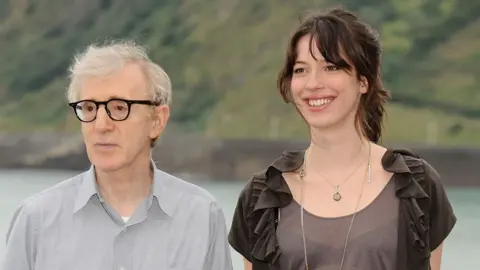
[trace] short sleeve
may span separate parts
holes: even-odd
[[[249,242],[250,234],[247,223],[246,217],[248,216],[247,212],[248,201],[250,197],[251,191],[251,180],[240,193],[234,213],[230,230],[228,237],[229,242],[231,246],[247,260],[251,261],[251,252]]]
[[[14,213],[8,230],[6,236],[6,246],[3,258],[0,261],[0,270],[14,269],[21,270],[30,270],[34,268],[36,253],[36,231],[34,227],[35,222],[32,214],[30,210],[26,205],[19,206]]]
[[[430,242],[430,249],[432,251],[439,247],[451,232],[456,223],[457,219],[454,213],[453,208],[447,196],[439,174],[432,166],[425,162],[425,170],[427,179],[430,183],[431,187],[430,194],[431,198],[430,217],[430,228],[429,232]]]
[[[205,267],[202,269],[215,270],[233,270],[230,251],[226,237],[226,223],[223,211],[216,203],[212,203],[210,207],[210,247],[207,255]]]

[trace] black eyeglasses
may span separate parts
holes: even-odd
[[[130,114],[131,104],[137,104],[154,106],[158,106],[161,103],[147,100],[129,100],[114,98],[116,99],[110,99],[106,101],[82,100],[75,102],[68,103],[70,107],[72,107],[77,117],[80,121],[88,123],[93,121],[96,119],[98,110],[100,105],[104,105],[108,116],[115,121],[123,121],[127,119]]]

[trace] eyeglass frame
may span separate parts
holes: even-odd
[[[124,121],[129,117],[131,110],[131,105],[136,104],[154,106],[158,106],[162,103],[149,100],[130,100],[119,98],[112,98],[105,101],[98,101],[90,99],[81,100],[74,102],[67,103],[73,110],[78,120],[84,123],[88,123],[92,122],[96,120],[101,105],[103,105],[107,114],[111,120],[119,122]],[[91,102],[96,105],[96,110],[95,117],[89,121],[85,121],[80,118],[77,112],[76,107],[80,102]],[[124,119],[120,120],[114,119],[111,114],[110,110],[108,108],[108,103],[112,101],[117,101],[126,102],[128,110],[127,114]]]

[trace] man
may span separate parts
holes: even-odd
[[[151,149],[162,132],[169,118],[169,105],[171,101],[171,82],[162,68],[150,61],[144,50],[131,42],[121,42],[99,47],[91,45],[84,53],[77,56],[70,70],[71,81],[68,90],[69,104],[79,119],[88,157],[92,165],[89,170],[28,199],[15,212],[7,237],[6,254],[0,264],[2,270],[112,269],[118,270],[188,269],[231,270],[232,266],[224,216],[221,209],[210,194],[204,190],[157,169],[151,158]]]

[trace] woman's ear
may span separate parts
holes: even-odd
[[[360,80],[360,93],[364,94],[367,93],[368,89],[368,82],[366,78],[365,77],[361,77]]]

